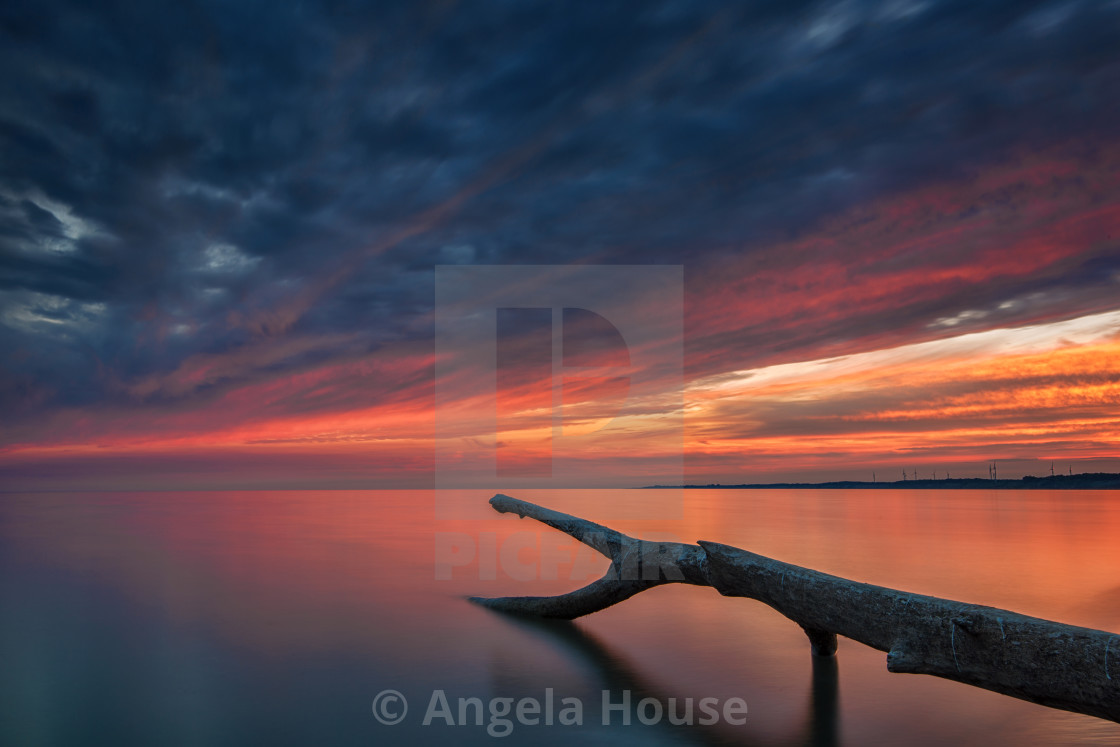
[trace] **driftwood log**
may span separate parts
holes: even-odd
[[[1120,722],[1120,635],[1035,618],[1000,609],[937,598],[857,582],[786,563],[726,545],[701,540],[697,545],[639,540],[598,524],[498,493],[489,502],[496,511],[532,518],[571,536],[606,556],[612,562],[603,577],[580,589],[563,595],[544,597],[471,598],[474,603],[505,612],[548,618],[572,619],[604,609],[649,588],[670,583],[711,586],[723,595],[758,599],[801,626],[807,634],[814,656],[835,655],[838,634],[887,653],[888,671],[939,676],[1048,706]]]

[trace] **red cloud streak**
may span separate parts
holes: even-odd
[[[1116,309],[1120,283],[1104,276],[1077,293],[1069,290],[1086,269],[1115,255],[1120,228],[1120,149],[1083,156],[1065,150],[1036,154],[989,168],[955,182],[930,185],[864,205],[802,234],[686,270],[686,382],[665,379],[666,391],[684,386],[688,480],[865,476],[878,467],[891,479],[902,469],[980,472],[987,459],[1019,459],[1101,465],[1120,456],[1120,343],[1104,331],[1091,340],[1005,354],[998,349],[939,362],[901,361],[836,375],[807,366],[805,375],[754,386],[742,371],[885,349],[987,329],[1008,328]],[[434,428],[431,343],[398,343],[367,354],[354,339],[262,337],[235,351],[187,359],[174,371],[129,381],[108,378],[117,403],[57,410],[4,426],[0,472],[8,489],[186,483],[193,487],[335,484],[352,487],[431,483]],[[590,421],[618,406],[597,408],[596,389],[571,383],[564,390],[564,406]],[[544,399],[510,384],[501,401],[506,422],[530,421],[519,408]],[[657,403],[646,403],[612,425],[621,434],[638,434]],[[588,455],[588,481],[607,479],[594,471],[595,455]],[[324,351],[329,362],[294,363]],[[461,381],[474,381],[479,372],[462,371]],[[722,375],[735,386],[716,387]],[[643,483],[640,466],[631,477]]]

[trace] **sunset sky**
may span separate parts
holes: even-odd
[[[0,490],[70,489],[428,487],[435,484],[436,450],[525,446],[555,431],[534,379],[511,375],[499,399],[484,371],[436,346],[437,267],[650,265],[682,268],[677,330],[601,363],[629,377],[596,376],[563,384],[564,429],[603,436],[578,456],[584,484],[621,486],[680,480],[695,483],[924,477],[986,477],[993,462],[1002,477],[1120,469],[1120,2],[1098,2],[554,3],[404,2],[374,9],[362,3],[214,3],[4,4],[0,11],[0,438]],[[454,385],[439,402],[456,432],[437,432],[436,368]],[[505,355],[515,355],[526,328],[511,326]],[[644,318],[675,308],[645,297]],[[665,470],[676,448],[684,473]]]

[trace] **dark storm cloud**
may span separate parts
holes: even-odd
[[[118,3],[98,5],[8,2],[0,12],[0,293],[0,406],[5,413],[138,397],[135,382],[169,377],[175,385],[144,387],[145,397],[190,397],[175,372],[192,356],[231,354],[270,336],[340,334],[339,355],[354,356],[353,332],[369,351],[396,339],[431,336],[432,266],[443,263],[671,262],[699,266],[730,250],[746,253],[875,196],[966,173],[1005,152],[1081,140],[1088,149],[1117,130],[1120,71],[1113,48],[1120,9],[1105,3],[926,3],[891,0],[879,3],[463,3]],[[922,323],[960,311],[961,298],[914,311]],[[270,372],[307,362],[281,352],[263,357]],[[256,376],[251,360],[206,387]],[[1066,283],[1099,283],[1099,270],[1090,261]],[[848,338],[882,323],[882,315],[853,328],[829,331]],[[1022,280],[1046,290],[1057,281]]]

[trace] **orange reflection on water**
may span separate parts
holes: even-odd
[[[210,630],[235,647],[270,657],[364,656],[432,683],[467,680],[491,666],[525,667],[518,680],[532,682],[538,647],[550,644],[517,634],[509,622],[465,602],[465,595],[556,594],[581,585],[601,574],[607,562],[535,522],[494,514],[485,504],[490,494],[465,490],[459,498],[478,503],[477,519],[437,521],[432,491],[264,491],[254,492],[12,495],[4,505],[0,527],[7,557],[68,572],[117,592],[138,609],[176,625]],[[509,491],[512,495],[602,522],[636,536],[684,541],[715,540],[848,578],[1012,610],[1080,625],[1119,631],[1120,503],[1105,491],[749,491],[721,490]],[[723,598],[708,588],[670,587],[653,590],[580,622],[585,630],[670,694],[747,698],[755,736],[781,736],[802,715],[808,682],[807,645],[798,627],[757,602]],[[1096,727],[1094,722],[942,680],[888,674],[882,653],[845,641],[840,653],[840,697],[846,738],[860,744],[886,740],[903,728],[919,728],[917,743],[937,744],[999,733],[1026,745],[1071,728],[1080,738]],[[450,564],[449,580],[436,580],[440,542],[449,537],[468,548]],[[660,518],[620,520],[609,518],[626,513]]]

